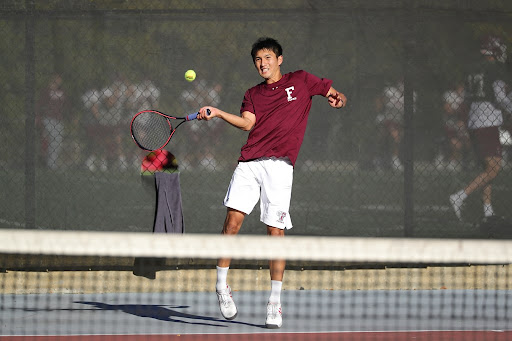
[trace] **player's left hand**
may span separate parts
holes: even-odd
[[[329,93],[327,98],[330,106],[334,108],[340,108],[345,107],[347,100],[346,96],[344,94],[337,91],[333,89],[334,90]]]

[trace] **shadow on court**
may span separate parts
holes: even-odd
[[[92,310],[118,311],[140,317],[156,319],[162,321],[187,324],[217,327],[227,327],[231,324],[236,325],[243,325],[258,328],[266,329],[265,325],[260,325],[236,321],[229,321],[212,317],[184,313],[174,309],[180,309],[189,308],[189,306],[177,305],[178,306],[131,304],[124,304],[118,305],[87,301],[75,301],[74,303],[87,305],[97,308]]]

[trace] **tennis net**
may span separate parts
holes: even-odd
[[[291,236],[280,238],[247,235],[232,237],[217,235],[179,234],[109,233],[73,231],[0,230],[0,341],[23,340],[175,340],[301,340],[511,340],[512,334],[512,240],[457,240],[319,237]],[[281,294],[283,324],[280,329],[265,329],[266,307],[270,292],[268,260],[286,258],[287,264]],[[238,311],[237,319],[227,321],[221,315],[215,291],[217,258],[232,258],[228,279]]]

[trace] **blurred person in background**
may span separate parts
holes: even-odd
[[[130,96],[128,96],[129,105],[128,105],[133,115],[130,115],[130,119],[135,113],[145,110],[158,110],[161,91],[156,85],[150,78],[146,76],[141,82],[132,84],[130,85],[131,89],[129,91]]]
[[[401,159],[401,148],[403,133],[403,124],[405,108],[404,103],[404,80],[401,78],[395,83],[385,86],[381,95],[377,97],[376,104],[377,115],[376,120],[379,132],[380,147],[387,149],[389,146],[391,159],[391,169],[397,171],[403,171],[403,165]],[[378,166],[387,166],[388,159],[387,150],[385,150],[383,155],[379,156],[376,162]],[[413,93],[414,101],[416,101],[416,92]]]
[[[500,140],[503,147],[503,165],[509,165],[512,160],[511,153],[512,155],[512,105],[511,106],[504,108],[503,115],[504,122],[500,130]],[[509,83],[508,86],[507,93],[508,103],[512,104],[512,84]],[[508,74],[509,74],[509,79],[512,79],[512,70],[510,70]],[[509,68],[511,66],[509,63]]]
[[[82,121],[85,128],[85,139],[86,139],[84,148],[85,156],[85,166],[91,171],[96,171],[100,166],[103,171],[106,171],[106,163],[98,163],[98,150],[100,147],[102,142],[99,133],[99,106],[101,95],[100,91],[96,89],[89,89],[83,94],[81,98],[84,110]]]
[[[42,139],[42,150],[46,166],[50,169],[55,170],[59,167],[57,163],[63,147],[64,131],[64,117],[69,112],[70,106],[69,100],[62,86],[63,80],[61,74],[54,74],[51,78],[47,88],[44,89],[36,105],[36,124],[41,131]]]
[[[97,108],[93,113],[97,115],[97,133],[102,142],[99,152],[100,156],[100,169],[105,170],[110,169],[111,171],[115,169],[126,170],[128,166],[127,160],[125,154],[123,140],[123,131],[129,123],[132,111],[129,100],[132,96],[134,91],[133,87],[125,77],[121,75],[117,75],[112,83],[100,91],[100,99]]]
[[[188,124],[190,143],[187,150],[184,154],[188,157],[188,161],[182,160],[182,167],[191,169],[197,167],[213,171],[220,169],[213,152],[212,148],[219,143],[220,136],[223,126],[219,120],[211,120],[211,121],[199,123],[198,121],[193,121]],[[205,106],[218,106],[221,102],[221,97],[222,85],[218,83],[212,85],[204,79],[194,81],[192,89],[183,91],[181,95],[183,105],[186,113],[192,113]],[[207,140],[209,143],[202,143]]]
[[[133,83],[128,83],[125,94],[126,94],[126,99],[125,106],[126,114],[123,115],[124,126],[129,126],[131,120],[136,113],[145,110],[158,110],[161,92],[154,82],[146,73],[142,81]],[[130,163],[138,168],[140,160],[143,156],[140,150],[135,157],[131,160],[124,159],[121,161]],[[132,148],[132,143],[131,138],[128,134],[124,134],[122,140],[122,147],[128,145]]]
[[[467,129],[467,106],[465,102],[465,95],[464,82],[457,84],[455,87],[444,92],[443,97],[443,116],[444,130],[443,151],[438,160],[437,167],[442,167],[451,170],[459,170],[463,164],[465,154],[470,148],[469,136]]]
[[[499,128],[503,123],[503,110],[510,108],[512,104],[506,93],[509,81],[505,80],[506,76],[504,65],[506,58],[506,47],[499,37],[489,36],[483,41],[480,51],[482,58],[480,64],[476,66],[475,71],[467,77],[465,88],[467,100],[469,104],[468,120],[467,124],[471,140],[477,158],[484,170],[479,174],[462,189],[448,197],[458,219],[462,221],[462,207],[468,196],[478,190],[482,190],[483,210],[485,218],[495,215],[492,203],[492,182],[500,172],[502,159],[502,146],[499,139]]]
[[[120,158],[122,163],[121,144],[121,136],[120,125],[122,118],[122,105],[121,90],[115,87],[110,86],[102,90],[101,98],[98,110],[98,126],[97,131],[102,140],[102,149],[100,146],[101,160],[101,169],[106,170],[110,167],[112,167],[115,159]]]

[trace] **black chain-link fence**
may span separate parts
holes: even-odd
[[[512,193],[510,122],[512,73],[510,54],[512,41],[512,5],[506,1],[272,1],[255,2],[235,1],[4,1],[0,6],[2,102],[0,160],[0,228],[136,231],[152,231],[155,206],[155,190],[141,182],[141,162],[145,155],[131,140],[129,129],[130,118],[141,109],[155,109],[182,117],[207,104],[238,114],[245,90],[261,81],[250,59],[250,47],[259,36],[273,36],[284,46],[283,72],[301,69],[334,80],[333,86],[347,95],[349,104],[344,110],[333,110],[320,98],[315,97],[304,142],[295,170],[291,215],[295,227],[290,234],[354,236],[488,237],[490,222],[510,228]],[[186,233],[219,233],[226,213],[221,203],[247,134],[219,121],[186,123],[166,148],[175,155],[179,165]],[[247,217],[242,233],[263,233],[258,211]],[[183,76],[187,69],[196,70],[197,80],[188,83]],[[499,134],[501,145],[492,145],[494,134]],[[480,64],[492,56],[491,68]]]

